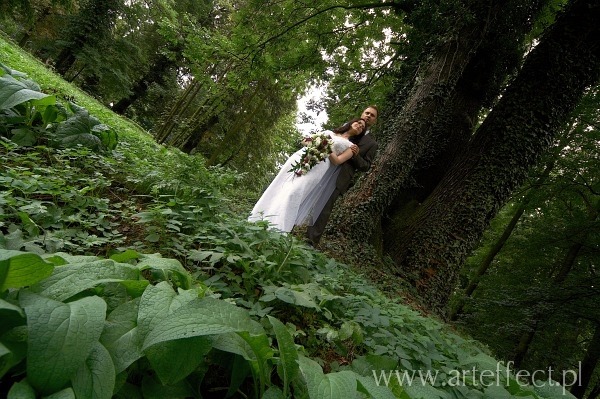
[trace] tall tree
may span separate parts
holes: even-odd
[[[525,50],[524,39],[544,2],[534,1],[441,2],[434,10],[416,9],[410,17],[416,27],[408,40],[435,44],[423,49],[423,54],[417,59],[409,62],[412,66],[404,73],[414,85],[403,80],[398,83],[392,102],[384,118],[384,129],[378,137],[387,143],[372,171],[357,189],[350,193],[338,219],[343,220],[358,207],[365,217],[353,218],[353,225],[345,227],[333,224],[333,230],[345,229],[355,238],[369,239],[375,244],[380,235],[392,237],[402,229],[404,214],[403,206],[412,199],[421,203],[439,182],[449,165],[469,140],[482,110],[492,106],[510,73],[516,69]],[[392,220],[399,214],[399,222],[390,224],[384,234],[379,234],[384,214]],[[431,22],[421,15],[428,11],[434,16]],[[387,246],[396,245],[390,241]]]
[[[489,221],[515,188],[523,182],[529,169],[549,146],[556,132],[562,128],[586,89],[597,82],[600,69],[600,44],[595,38],[600,28],[594,19],[600,17],[600,5],[591,0],[575,0],[545,34],[527,57],[524,66],[479,128],[459,158],[455,161],[431,194],[408,220],[400,233],[394,236],[387,249],[397,265],[395,272],[405,277],[415,285],[427,304],[443,315],[450,294],[457,281],[458,271],[466,256],[481,236]],[[402,167],[396,166],[392,171],[406,174],[427,146],[420,134],[425,134],[425,140],[434,140],[424,129],[427,124],[423,117],[436,121],[431,116],[436,104],[435,92],[427,92],[431,101],[416,102],[419,95],[407,104],[411,120],[410,127],[422,127],[410,135],[415,141],[414,146],[408,139],[400,140],[404,145],[401,152],[386,149],[370,176],[345,202],[344,207],[362,215],[351,220],[358,222],[337,226],[349,236],[363,240],[373,232],[372,220],[379,220],[384,206],[393,196],[383,196],[399,183],[385,167],[388,161],[402,157]],[[447,76],[442,69],[433,66],[424,77],[434,82]],[[458,53],[453,64],[462,61]]]
[[[87,0],[83,2],[78,13],[72,16],[64,32],[63,45],[59,54],[55,57],[54,61],[56,69],[61,75],[65,76],[67,72],[71,67],[80,53],[88,46],[93,46],[98,42],[103,43],[107,36],[109,37],[113,28],[119,11],[123,6],[123,0]]]

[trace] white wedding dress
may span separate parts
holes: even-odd
[[[300,160],[303,149],[294,153],[281,168],[278,174],[262,195],[254,207],[248,221],[268,220],[272,228],[284,232],[290,232],[294,225],[312,225],[319,215],[325,204],[335,189],[336,179],[339,172],[338,166],[331,163],[328,158],[318,163],[304,175],[298,176],[290,170],[293,164]],[[347,139],[337,135],[330,131],[325,131],[333,140],[332,146],[333,152],[339,155],[353,144]]]

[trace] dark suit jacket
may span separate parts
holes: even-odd
[[[374,139],[368,134],[361,138],[361,139],[358,143],[359,153],[349,160],[340,166],[340,172],[336,181],[336,187],[341,193],[345,193],[349,188],[356,170],[365,172],[369,169],[376,154],[378,145]]]

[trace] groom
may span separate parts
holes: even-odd
[[[359,138],[357,143],[358,151],[351,159],[342,164],[336,182],[336,187],[314,224],[308,227],[306,232],[309,243],[314,246],[318,245],[323,234],[337,198],[348,190],[351,184],[353,176],[357,170],[365,172],[369,169],[377,151],[377,143],[369,134],[371,126],[376,123],[378,115],[378,110],[376,106],[370,105],[361,113],[361,118],[365,120],[366,124],[366,129],[364,135],[358,136]]]

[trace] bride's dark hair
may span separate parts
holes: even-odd
[[[334,133],[341,134],[347,132],[351,127],[354,122],[361,121],[365,122],[365,126],[363,130],[360,134],[350,137],[349,140],[354,143],[358,143],[360,140],[364,135],[367,129],[366,122],[364,119],[360,118],[354,118],[341,126],[334,129],[333,130]]]
[[[358,121],[362,121],[365,122],[365,130],[366,128],[366,122],[361,118],[355,118],[338,127],[333,129],[333,132],[338,134],[342,134],[348,131],[352,126],[352,124]]]

